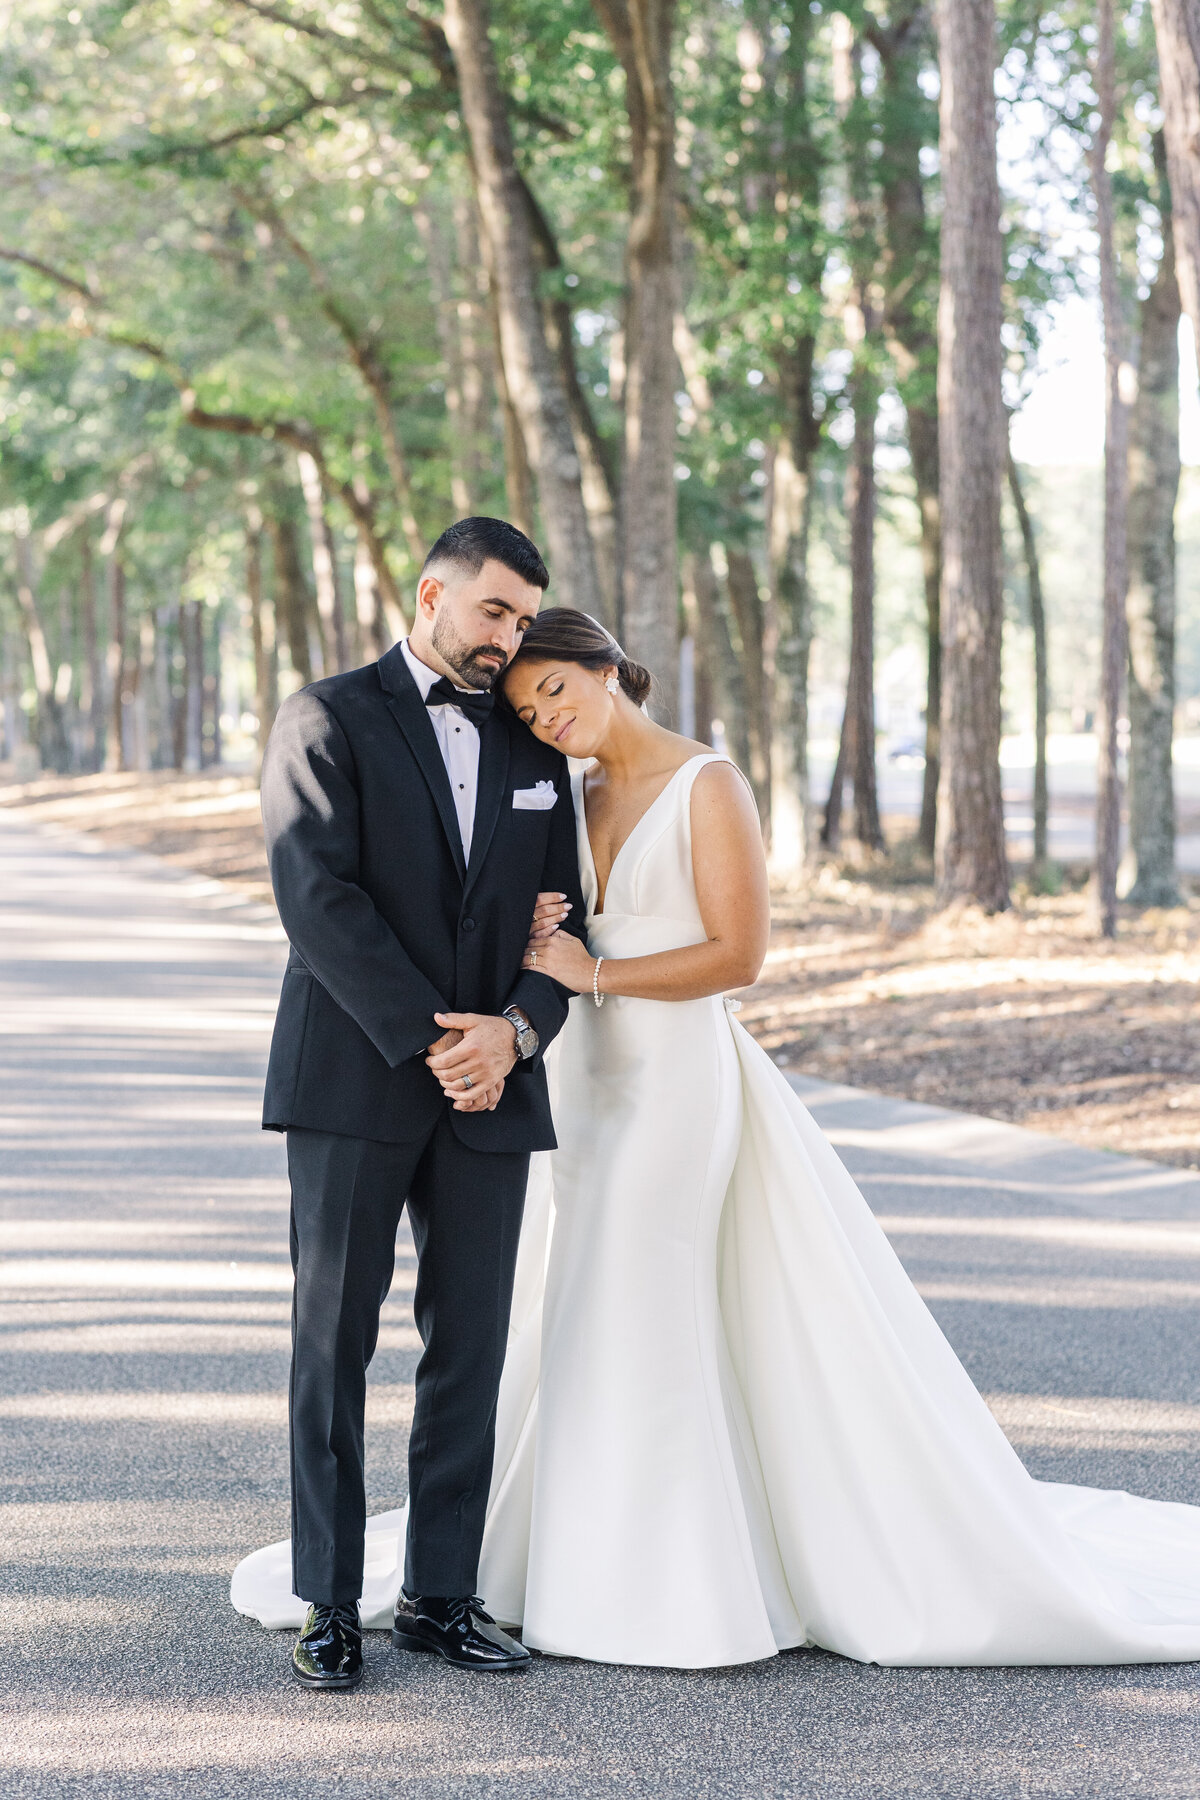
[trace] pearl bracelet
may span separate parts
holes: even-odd
[[[605,958],[601,956],[596,959],[593,975],[592,989],[595,1007],[599,1008],[603,1005],[605,996],[601,995],[599,991],[599,979],[600,967]]]

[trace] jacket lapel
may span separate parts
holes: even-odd
[[[493,837],[507,786],[509,759],[509,735],[505,726],[494,712],[486,718],[480,731],[480,751],[476,803],[472,833],[470,858],[465,880],[466,891],[470,890],[479,873]]]
[[[425,779],[435,804],[461,880],[466,876],[460,829],[449,778],[428,710],[397,645],[382,658],[377,666],[387,705],[402,732]],[[482,780],[484,761],[481,744],[481,785],[477,801],[482,798]],[[477,803],[476,821],[480,817]]]

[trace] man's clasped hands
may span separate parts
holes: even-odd
[[[516,1032],[511,1022],[503,1017],[473,1013],[436,1013],[435,1022],[444,1029],[442,1035],[430,1045],[425,1060],[457,1112],[494,1111],[502,1095],[506,1077],[516,1062]],[[570,909],[564,894],[539,893],[531,927],[530,946],[554,933]]]

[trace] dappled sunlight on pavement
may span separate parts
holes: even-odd
[[[392,1650],[386,1634],[367,1633],[367,1681],[353,1696],[314,1697],[287,1681],[288,1635],[267,1633],[229,1608],[228,1581],[237,1558],[288,1530],[286,1402],[290,1289],[283,1142],[257,1130],[259,1089],[284,948],[272,912],[226,888],[88,839],[45,835],[0,812],[0,1643],[13,1680],[0,1689],[0,1787],[17,1800],[90,1794],[280,1800],[316,1790],[361,1798],[400,1791],[416,1800],[699,1800],[1014,1800],[1017,1795],[1188,1795],[1194,1792],[1198,1669],[883,1670],[804,1650],[731,1671],[663,1672],[542,1659],[519,1681],[492,1684]],[[848,1162],[994,1413],[1036,1474],[1200,1501],[1200,1407],[1194,1323],[1200,1290],[1200,1180],[1184,1171],[1112,1158],[963,1114],[798,1079],[803,1096]],[[418,1343],[410,1312],[415,1259],[404,1236],[368,1391],[368,1500],[374,1511],[400,1503]]]

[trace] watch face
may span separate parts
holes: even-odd
[[[519,1057],[524,1060],[532,1056],[536,1051],[539,1041],[537,1033],[531,1025],[506,1012],[505,1016],[513,1024],[516,1035],[516,1046]]]

